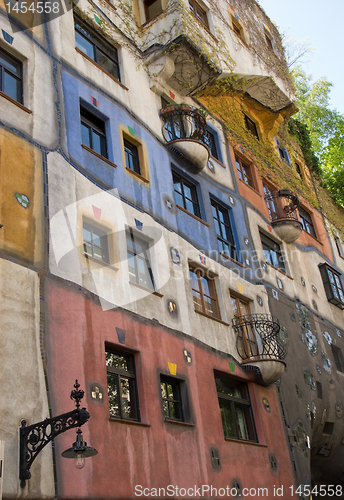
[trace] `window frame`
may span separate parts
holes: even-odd
[[[253,413],[248,384],[237,380],[225,374],[214,372],[215,380],[215,385],[221,416],[223,430],[225,439],[234,439],[246,442],[258,443],[258,437]],[[226,435],[225,425],[221,403],[228,405],[229,404],[233,422],[234,435]],[[238,430],[240,426],[238,425],[236,413],[236,408],[245,408],[245,421],[248,434],[250,435],[248,439],[241,437]],[[239,389],[241,393],[241,397],[238,397],[227,394],[218,391],[218,384],[217,380],[224,381],[224,385],[230,383],[234,389]]]
[[[183,403],[181,393],[180,380],[178,379],[161,374],[160,377],[160,391],[161,395],[163,412],[164,412],[165,419],[174,420],[182,422],[185,421],[184,416],[183,407]],[[178,405],[179,410],[175,412],[179,416],[172,416],[171,407],[172,403],[174,405]],[[166,386],[169,385],[172,387],[173,394],[173,398],[168,397],[169,392]],[[162,386],[164,383],[167,397],[163,396]],[[167,403],[168,412],[166,414],[164,402],[166,401]]]
[[[121,76],[118,52],[117,48],[113,46],[97,33],[89,24],[82,21],[78,16],[74,15],[75,45],[78,50],[84,55],[90,59],[104,70],[106,73],[119,82],[121,82]],[[91,45],[93,49],[93,57],[91,57],[83,50],[77,46],[77,40],[76,35],[77,33]],[[99,53],[101,54],[113,64],[115,68],[115,76],[99,62]]]
[[[244,115],[244,119],[247,131],[248,130],[254,136],[259,140],[258,128],[255,122],[245,113],[243,113]]]
[[[221,321],[221,317],[218,298],[216,288],[215,278],[213,277],[205,276],[205,269],[189,264],[189,276],[191,289],[193,298],[194,308],[195,312],[203,315],[209,318]],[[215,305],[216,309],[215,314],[209,314],[207,311],[205,297],[209,298],[211,306]],[[196,274],[197,277],[198,289],[192,288],[191,277],[191,273]],[[208,283],[209,295],[204,293],[201,280],[203,277]],[[200,308],[197,308],[196,304],[199,304],[195,300],[195,296],[194,292],[200,295]],[[209,283],[211,283],[211,287],[209,287]],[[213,293],[213,295],[209,294]]]
[[[253,173],[253,166],[248,162],[247,162],[240,157],[237,153],[234,153],[235,160],[238,177],[243,183],[255,190],[256,190],[256,188]],[[248,181],[244,178],[247,177]]]
[[[257,340],[255,332],[253,328],[252,329],[248,326],[242,325],[239,331],[242,332],[242,336],[238,334],[238,338],[242,339],[244,346],[245,352],[252,354],[251,358],[256,358],[259,356],[259,352]],[[239,314],[233,314],[234,318],[239,318],[244,316],[251,315],[251,309],[250,302],[242,298],[231,292],[230,293],[230,297],[232,308],[235,301],[235,307]],[[242,303],[247,311],[247,314],[241,314],[242,309],[241,305]],[[239,350],[240,346],[240,342],[237,342],[237,349]]]
[[[314,226],[311,215],[307,210],[300,206],[298,209],[300,221],[302,225],[302,229],[310,235],[314,237],[315,238],[317,238]]]
[[[126,362],[130,369],[126,370],[110,366],[107,365],[107,360],[105,363],[107,378],[107,389],[110,418],[115,418],[130,421],[140,421],[139,403],[137,387],[137,380],[135,368],[135,354],[105,344],[105,361],[107,353],[126,358]],[[129,388],[131,401],[133,401],[133,407],[136,417],[130,417],[124,416],[124,411],[122,403],[122,396],[121,379],[126,379],[131,382],[131,387]],[[116,384],[117,388],[118,400],[119,415],[115,415],[111,414],[109,390],[109,374],[117,376]]]
[[[87,107],[80,103],[80,118],[81,134],[82,144],[93,151],[98,155],[104,158],[108,159],[107,135],[106,134],[106,121],[100,117],[96,114],[91,112]],[[93,134],[94,134],[100,137],[100,152],[93,148]],[[83,141],[83,131],[82,127],[87,128],[88,132],[89,144],[85,144]]]
[[[236,261],[238,261],[238,254],[235,241],[230,215],[230,209],[226,207],[220,203],[211,196],[210,199],[212,209],[212,213],[216,235],[217,235],[218,247],[220,253],[227,256]],[[228,255],[220,248],[220,241],[224,247],[226,245],[231,248],[230,255]],[[222,222],[219,216],[219,211],[221,211],[224,216]],[[222,231],[224,225],[226,230],[226,237],[223,236]],[[217,216],[216,218],[213,212],[213,208],[215,209]],[[230,237],[232,241],[228,238],[228,231]],[[220,235],[217,230],[218,226]]]
[[[162,0],[143,0],[143,5],[145,16],[145,23],[147,23],[153,19],[157,17],[162,13],[163,13],[163,5]],[[157,2],[158,3],[159,1],[161,9],[161,10],[155,14],[151,16],[150,17],[149,7],[155,3]]]
[[[202,141],[208,148],[211,156],[213,157],[217,160],[221,162],[219,151],[217,136],[217,133],[213,131],[210,127],[207,127],[206,135],[205,136]]]
[[[10,54],[1,47],[0,48],[0,91],[11,99],[23,105],[23,66],[22,62]],[[9,94],[4,91],[4,77],[5,73],[10,75],[16,82],[16,98]],[[18,74],[13,72],[10,67],[11,65],[17,68]],[[7,58],[10,62],[6,61]]]
[[[278,153],[280,158],[290,165],[291,165],[291,162],[290,157],[287,148],[283,146],[281,146],[280,141],[277,137],[275,137],[275,141]]]
[[[109,243],[108,238],[108,234],[105,229],[101,228],[98,226],[93,224],[87,220],[83,219],[83,251],[85,256],[96,260],[105,264],[110,264]],[[100,246],[94,244],[93,239],[93,233],[96,231],[103,234],[99,235],[95,234],[97,235],[101,241],[103,237],[105,242],[104,247]],[[91,241],[85,243],[84,233],[84,229],[85,229],[91,232]],[[102,249],[103,254],[102,259],[94,255],[94,247]],[[85,245],[91,246],[92,252],[91,254],[86,251]]]
[[[280,244],[265,234],[261,232],[260,233],[260,237],[266,263],[270,264],[270,265],[286,274],[287,273],[285,260],[283,256],[283,251]],[[270,254],[270,250],[272,250],[275,254],[280,256],[277,260],[278,265],[272,262],[275,259],[272,259]],[[270,257],[270,260],[267,260],[265,251],[264,244],[269,247],[268,248]],[[277,246],[279,250],[275,250],[274,246]],[[263,241],[265,238],[265,242]]]
[[[151,262],[149,250],[150,242],[141,237],[135,232],[130,227],[126,231],[127,258],[128,262],[129,282],[144,288],[153,292],[155,291],[155,283]],[[150,278],[151,288],[149,285],[140,283],[139,258],[144,262],[145,276]],[[132,255],[134,259],[135,267],[135,281],[131,279],[131,275],[129,267],[129,261],[128,254]],[[142,248],[142,253],[137,253],[135,248],[136,244],[140,245]],[[133,248],[128,249],[128,235],[130,235],[130,239],[133,245]],[[143,258],[138,256],[143,255]]]
[[[174,190],[174,194],[176,205],[181,207],[189,213],[198,218],[201,219],[201,209],[196,184],[195,184],[177,171],[173,169],[172,170],[173,186]],[[181,187],[181,192],[175,190],[175,186],[176,182],[175,181],[178,177]],[[191,200],[185,194],[184,185],[190,189],[191,195]],[[176,192],[182,199],[184,205],[180,205],[177,201]],[[187,207],[187,201],[191,202],[194,211],[190,211]]]
[[[341,240],[337,235],[334,235],[334,238],[338,254],[341,258],[344,258],[344,251]]]
[[[200,21],[209,31],[209,23],[208,19],[207,12],[196,0],[189,0],[189,6],[191,11],[198,21]],[[198,10],[198,8],[201,13],[201,16],[199,15]]]
[[[335,305],[341,309],[344,309],[344,290],[342,282],[340,278],[341,274],[329,265],[327,263],[323,263],[318,266],[320,271],[327,298],[329,302]],[[330,275],[332,275],[332,280],[330,276]]]
[[[276,190],[278,190],[274,188],[264,181],[263,182],[263,187],[264,195],[269,197],[264,199],[265,200],[268,210],[271,222],[280,218],[278,211],[277,201],[274,201],[273,195]]]
[[[126,164],[126,168],[136,173],[142,177],[140,161],[139,147],[131,141],[126,137],[123,137],[123,141],[124,149]],[[133,168],[130,167],[131,163],[133,166]]]
[[[337,371],[344,373],[344,359],[342,351],[340,348],[332,343],[331,346],[331,348]]]

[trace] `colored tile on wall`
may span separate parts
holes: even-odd
[[[170,374],[172,375],[176,375],[177,369],[177,364],[176,364],[169,362],[168,361],[168,366]]]

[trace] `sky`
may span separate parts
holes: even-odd
[[[257,0],[271,20],[281,29],[288,28],[288,34],[298,42],[309,38],[312,45],[315,49],[312,55],[308,56],[309,62],[301,63],[307,74],[312,74],[315,81],[324,75],[333,85],[330,95],[331,99],[330,103],[332,108],[336,109],[344,115],[344,59],[343,55],[344,43],[344,31],[343,27],[344,11],[344,0],[302,0]]]

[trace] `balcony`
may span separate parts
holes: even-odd
[[[299,203],[297,195],[287,190],[272,191],[268,190],[266,192],[265,198],[268,208],[271,220],[271,224],[279,238],[280,238],[287,243],[292,243],[298,239],[302,232],[302,225],[298,217],[298,211]]]
[[[169,149],[179,156],[188,168],[195,173],[199,173],[207,165],[209,158],[209,150],[207,146],[208,137],[206,126],[206,119],[198,109],[191,106],[181,104],[161,109],[160,114],[164,123],[162,130],[163,136],[168,145]]]
[[[246,369],[254,370],[257,378],[257,382],[267,386],[278,380],[283,374],[285,367],[284,361],[287,351],[279,337],[280,325],[278,319],[268,314],[253,314],[233,318],[232,323],[235,332],[237,336],[237,351],[242,360],[242,363]]]

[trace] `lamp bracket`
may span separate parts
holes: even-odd
[[[25,481],[31,477],[30,468],[35,458],[44,447],[58,435],[72,428],[79,427],[86,423],[90,416],[86,408],[78,408],[74,410],[60,415],[53,418],[48,418],[41,422],[26,427],[26,420],[21,420],[20,437],[20,468],[19,477],[21,481],[21,487],[25,487]]]

